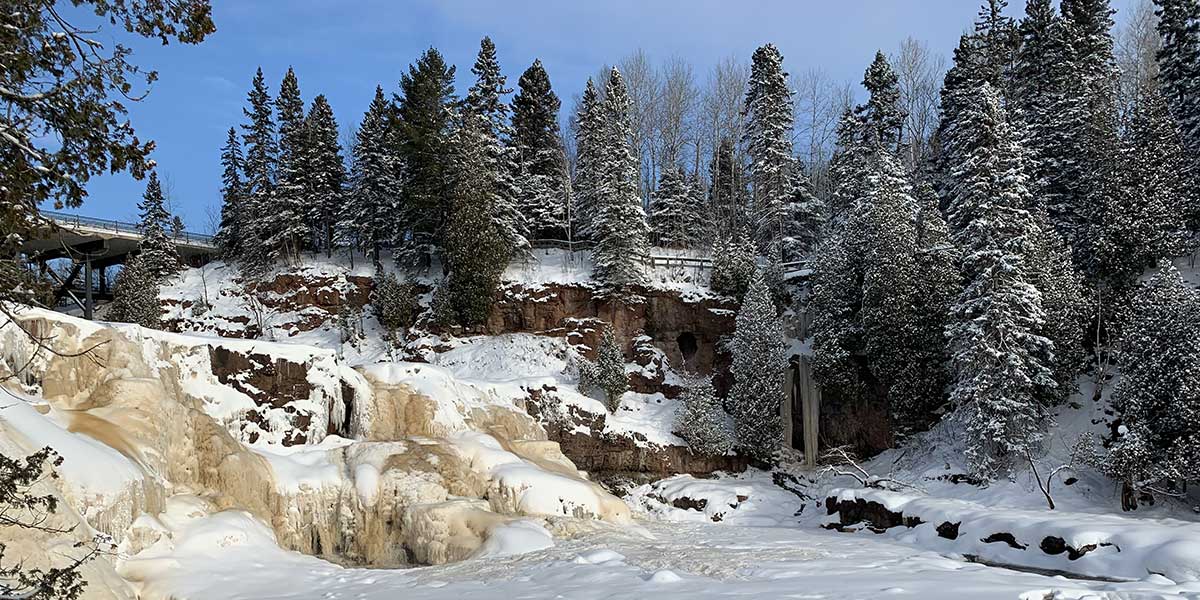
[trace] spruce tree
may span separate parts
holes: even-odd
[[[694,220],[691,213],[691,202],[688,186],[682,170],[675,166],[668,166],[662,171],[657,188],[651,197],[651,209],[650,224],[658,246],[673,248],[681,248],[689,246],[693,240],[691,236],[691,225]]]
[[[684,386],[684,391],[680,399],[683,405],[683,414],[678,417],[678,433],[687,443],[689,448],[695,453],[718,456],[727,454],[734,446],[734,433],[729,425],[729,420],[714,389],[711,378],[703,376],[696,376],[688,379]]]
[[[161,281],[148,267],[142,256],[138,255],[129,260],[118,273],[114,283],[112,304],[108,316],[111,321],[137,324],[147,328],[156,329],[161,328],[161,309],[158,297]]]
[[[622,395],[628,390],[628,379],[625,369],[625,356],[613,333],[613,328],[610,323],[603,333],[595,362],[585,362],[581,368],[580,381],[580,389],[600,391],[604,397],[604,403],[610,412],[615,412],[619,407]]]
[[[752,223],[754,228],[753,233],[760,250],[765,250],[773,242],[782,239],[785,219],[784,205],[791,190],[791,172],[795,169],[792,144],[792,129],[794,121],[794,108],[781,53],[773,44],[766,44],[755,51],[752,58],[751,74],[743,106],[745,122],[744,137],[750,157],[753,188]]]
[[[747,210],[747,200],[749,196],[747,185],[749,178],[746,165],[736,158],[733,140],[724,136],[714,150],[709,165],[709,209],[712,213],[712,232],[728,232],[749,226]]]
[[[785,234],[780,247],[784,261],[798,260],[810,254],[815,246],[821,229],[826,219],[826,205],[812,193],[810,181],[799,168],[793,172],[791,192],[785,205]]]
[[[276,256],[267,244],[269,237],[274,230],[272,225],[273,215],[272,204],[277,158],[277,147],[270,95],[267,89],[261,68],[259,68],[254,78],[251,90],[248,95],[249,107],[243,110],[249,122],[243,125],[243,145],[245,152],[245,210],[239,212],[244,219],[238,228],[241,238],[241,262],[243,267],[252,273],[259,274],[267,270],[273,265]]]
[[[1128,490],[1135,492],[1166,488],[1175,481],[1200,479],[1200,467],[1194,461],[1200,448],[1200,381],[1200,296],[1168,261],[1163,261],[1154,277],[1137,291],[1126,319],[1119,357],[1123,373],[1113,393],[1113,403],[1121,417],[1121,428],[1103,465],[1109,474],[1122,480]],[[1137,507],[1127,499],[1125,509]]]
[[[740,302],[749,288],[757,268],[754,243],[745,227],[741,227],[729,234],[719,234],[712,250],[713,262],[710,274],[710,289],[717,294],[734,298]]]
[[[1066,90],[1068,65],[1064,25],[1050,0],[1027,0],[1026,15],[1018,25],[1020,45],[1015,68],[1015,96],[1013,104],[1019,111],[1027,131],[1025,146],[1030,158],[1028,173],[1031,191],[1036,199],[1049,208],[1063,207],[1062,196],[1070,189],[1063,171],[1073,172],[1076,158],[1068,153],[1061,111],[1067,94],[1076,90]]]
[[[439,241],[437,237],[444,223],[447,210],[447,181],[445,160],[451,127],[452,106],[457,102],[454,92],[455,68],[446,64],[440,53],[431,47],[401,76],[399,97],[395,101],[393,150],[397,170],[403,164],[399,217],[396,224],[397,260],[408,265],[425,262]]]
[[[639,168],[634,150],[630,116],[631,104],[623,78],[616,67],[611,70],[602,107],[603,120],[600,138],[600,178],[596,183],[591,227],[595,243],[593,254],[593,277],[607,293],[623,294],[628,291],[629,286],[642,283],[644,276],[641,269],[641,262],[648,249],[648,227],[638,188]]]
[[[1200,156],[1200,0],[1154,0],[1158,8],[1155,13],[1159,18],[1157,27],[1162,42],[1156,56],[1159,66],[1159,79],[1165,99],[1180,128],[1185,148],[1192,157]]]
[[[1013,19],[1004,14],[1008,4],[1007,0],[986,0],[981,8],[975,23],[975,36],[979,41],[981,52],[978,56],[982,79],[995,86],[1006,100],[1014,97],[1014,88],[1017,83],[1014,78],[1016,55],[1021,40],[1019,31]]]
[[[245,220],[246,201],[245,185],[241,178],[244,167],[244,159],[235,128],[231,127],[228,132],[227,140],[221,151],[220,161],[223,168],[221,193],[222,201],[218,230],[215,236],[215,241],[221,257],[228,261],[239,260],[243,253],[243,245],[241,225]]]
[[[867,104],[858,106],[855,110],[862,120],[871,140],[890,150],[896,150],[902,136],[902,129],[906,116],[900,107],[900,90],[897,76],[882,51],[877,51],[874,60],[865,73],[862,83],[869,94]]]
[[[519,163],[521,198],[518,206],[525,217],[530,235],[535,238],[564,238],[566,233],[566,201],[570,182],[563,167],[564,152],[558,123],[559,99],[552,90],[549,78],[540,60],[536,60],[519,78],[519,92],[514,96],[512,122],[514,142]]]
[[[394,133],[389,127],[388,121],[391,109],[381,87],[377,87],[374,97],[358,129],[352,155],[352,166],[349,191],[338,218],[338,234],[342,241],[369,253],[378,272],[382,270],[381,249],[392,240],[397,226],[397,192],[401,187],[397,159],[390,147]]]
[[[964,252],[963,266],[966,285],[955,306],[953,322],[948,329],[954,377],[951,399],[966,422],[967,460],[973,472],[988,479],[1001,473],[1040,444],[1049,415],[1036,396],[1039,387],[1053,386],[1051,370],[1044,360],[1053,343],[1041,334],[1046,317],[1027,257],[1031,254],[1038,224],[1029,210],[1031,200],[1023,164],[1023,151],[996,89],[984,82],[979,89],[977,102],[962,115],[960,139],[967,151],[959,174],[959,194],[952,198],[951,214],[968,219],[954,237]]]
[[[171,225],[171,218],[165,207],[165,201],[157,173],[151,170],[143,197],[143,201],[139,204],[140,215],[139,230],[142,236],[138,244],[138,252],[142,266],[151,279],[162,284],[178,273],[181,263],[174,241],[168,232]]]
[[[833,184],[830,212],[835,220],[844,219],[854,207],[865,195],[864,187],[869,168],[871,155],[876,150],[877,145],[869,143],[865,136],[867,129],[862,117],[847,109],[840,118],[837,129],[836,149],[830,164],[830,174]]]
[[[278,125],[278,154],[277,179],[270,205],[270,217],[265,220],[264,227],[269,226],[270,235],[266,241],[273,254],[290,259],[298,259],[301,248],[310,238],[308,215],[306,147],[308,140],[306,135],[304,105],[294,71],[290,67],[282,80],[279,93],[275,101]]]
[[[770,461],[782,443],[783,426],[780,411],[783,402],[786,398],[784,385],[787,356],[782,328],[770,290],[761,273],[757,272],[738,312],[735,330],[730,346],[732,357],[731,371],[734,381],[730,394],[730,400],[739,446],[743,452],[759,461]]]
[[[335,239],[334,231],[339,211],[345,199],[346,170],[338,136],[338,128],[332,109],[324,95],[318,95],[314,100],[305,121],[305,134],[306,140],[304,162],[306,187],[305,192],[306,218],[314,247],[326,250],[327,256],[331,256]]]
[[[603,168],[605,147],[602,139],[604,122],[602,101],[598,90],[592,79],[588,78],[576,116],[576,139],[577,155],[576,178],[573,186],[576,200],[572,226],[578,236],[594,240],[595,231],[593,227],[598,203],[597,192],[604,174]]]

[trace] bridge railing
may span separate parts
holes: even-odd
[[[41,214],[46,217],[65,227],[72,228],[79,228],[86,227],[96,230],[135,235],[141,235],[141,230],[138,224],[123,221],[99,218],[59,212],[42,210]],[[214,236],[184,231],[178,232],[168,229],[167,234],[175,241],[193,245],[215,246]]]
[[[643,264],[653,268],[681,268],[712,269],[713,260],[711,256],[680,256],[647,254],[641,257]],[[592,249],[594,245],[593,241],[585,240],[530,239],[530,247],[535,250],[544,249],[555,249],[573,252]],[[808,267],[808,260],[784,262],[781,267],[789,271]]]

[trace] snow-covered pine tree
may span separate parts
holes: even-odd
[[[713,264],[710,273],[709,287],[714,293],[734,298],[740,302],[748,290],[757,270],[755,246],[746,227],[741,227],[728,234],[719,234],[712,250]]]
[[[641,262],[648,250],[649,227],[638,191],[639,168],[634,150],[630,117],[631,103],[624,80],[619,70],[614,67],[610,73],[602,106],[601,154],[602,160],[599,179],[594,190],[592,229],[595,245],[593,252],[593,277],[607,293],[625,294],[630,286],[643,282]]]
[[[240,227],[245,218],[242,213],[246,208],[245,186],[242,180],[242,173],[244,169],[244,159],[235,128],[231,127],[228,132],[227,140],[221,151],[220,161],[223,168],[221,193],[222,203],[218,228],[214,239],[221,257],[228,261],[239,260],[242,254],[242,239]]]
[[[339,213],[337,231],[342,242],[370,253],[378,273],[382,270],[381,249],[393,239],[397,228],[397,192],[401,186],[396,158],[391,149],[393,131],[389,127],[390,104],[385,97],[381,87],[377,87],[374,98],[365,114],[356,134],[356,142],[352,151],[352,165],[349,190]]]
[[[1176,126],[1156,85],[1142,85],[1125,128],[1120,157],[1120,184],[1115,193],[1101,197],[1107,204],[1100,211],[1102,219],[1093,225],[1090,254],[1095,257],[1094,275],[1109,289],[1118,293],[1134,285],[1141,273],[1160,259],[1182,254],[1185,249],[1186,223],[1185,178],[1187,163]]]
[[[558,120],[560,101],[553,91],[548,76],[539,58],[521,76],[518,83],[519,91],[514,97],[512,123],[516,148],[520,165],[521,210],[524,215],[531,237],[538,239],[566,239],[566,203],[570,181],[562,166],[564,154]]]
[[[604,148],[602,140],[604,119],[602,102],[598,89],[590,77],[586,84],[576,115],[576,174],[573,186],[575,202],[571,225],[576,236],[590,239],[594,239],[593,223],[597,205],[597,191],[603,176]]]
[[[900,106],[900,90],[897,76],[882,51],[877,51],[873,61],[866,71],[862,83],[869,94],[868,101],[864,104],[856,107],[855,111],[863,123],[870,140],[889,150],[896,150],[901,138],[903,126],[906,116]]]
[[[1063,205],[1061,197],[1066,186],[1062,176],[1063,169],[1074,169],[1073,157],[1065,155],[1064,130],[1059,109],[1066,94],[1066,44],[1063,23],[1050,0],[1027,0],[1026,15],[1018,24],[1020,43],[1016,60],[1013,104],[1019,112],[1026,127],[1025,146],[1029,155],[1028,172],[1031,191],[1037,201],[1050,207]]]
[[[1046,215],[1045,207],[1034,200],[1031,212],[1038,226],[1032,237],[1032,247],[1026,261],[1041,297],[1041,303],[1045,318],[1040,333],[1054,344],[1042,360],[1051,370],[1053,385],[1041,385],[1036,392],[1042,403],[1049,406],[1062,404],[1077,389],[1076,378],[1083,368],[1086,357],[1083,344],[1084,324],[1088,319],[1088,309],[1082,275],[1074,266],[1070,251]]]
[[[1113,403],[1121,415],[1122,427],[1102,465],[1109,474],[1123,481],[1127,490],[1125,508],[1136,508],[1128,498],[1144,492],[1164,489],[1181,480],[1200,479],[1200,469],[1193,459],[1200,450],[1200,383],[1200,294],[1188,284],[1168,261],[1163,261],[1157,274],[1137,292],[1126,320],[1119,358],[1122,366],[1122,376],[1113,392]]]
[[[307,191],[308,167],[305,158],[308,141],[306,133],[304,105],[294,71],[290,66],[282,80],[279,93],[275,101],[278,126],[278,164],[274,192],[271,198],[269,218],[270,235],[266,242],[273,254],[291,260],[298,258],[302,245],[308,242],[311,236],[308,218]]]
[[[414,285],[408,281],[401,283],[394,273],[376,273],[370,299],[372,311],[385,331],[385,336],[394,339],[399,331],[411,327],[416,321],[421,309],[417,292]]]
[[[691,234],[692,217],[689,191],[683,171],[676,166],[668,166],[662,170],[657,188],[652,195],[650,207],[651,211],[649,222],[658,246],[673,248],[681,248],[689,246],[694,240]]]
[[[613,333],[613,326],[609,324],[602,335],[595,362],[587,362],[582,365],[580,377],[580,388],[586,390],[599,390],[604,396],[604,403],[610,412],[615,412],[620,404],[622,395],[628,390],[628,379],[625,369],[625,356]]]
[[[403,165],[401,186],[394,188],[401,191],[396,229],[397,261],[403,264],[413,265],[425,263],[433,253],[447,212],[445,161],[451,128],[452,108],[457,102],[454,92],[455,67],[447,65],[440,52],[430,47],[400,78],[400,96],[395,101],[395,112],[392,120],[396,135],[392,145],[396,169]]]
[[[749,227],[749,218],[747,212],[749,194],[747,188],[748,175],[747,166],[737,159],[733,140],[723,136],[714,152],[709,164],[709,195],[708,199],[713,233],[736,231],[740,228]]]
[[[865,138],[866,124],[860,116],[847,109],[843,113],[838,122],[836,148],[830,164],[830,175],[833,185],[830,210],[833,220],[844,220],[858,201],[865,196],[864,186],[869,169],[870,157],[877,147],[873,144],[868,144]]]
[[[785,218],[784,205],[791,190],[791,174],[795,166],[792,142],[792,129],[794,121],[794,108],[781,53],[772,43],[757,48],[752,57],[751,74],[743,106],[744,126],[744,137],[750,157],[753,189],[752,220],[754,238],[760,250],[766,250],[771,243],[782,238]]]
[[[783,426],[780,411],[782,404],[786,397],[784,387],[787,358],[782,328],[769,287],[760,272],[756,274],[738,312],[735,330],[730,347],[732,358],[731,371],[734,381],[730,394],[730,402],[740,449],[748,455],[762,462],[770,461],[782,443]]]
[[[512,92],[506,85],[506,78],[501,72],[494,43],[487,37],[483,37],[476,61],[471,71],[476,77],[475,83],[470,87],[463,106],[463,120],[467,120],[467,112],[482,118],[486,125],[475,142],[482,145],[486,162],[485,166],[488,180],[484,182],[491,195],[489,214],[497,233],[505,246],[495,260],[507,260],[514,255],[528,250],[527,230],[524,218],[517,205],[520,194],[515,178],[518,173],[518,149],[512,144],[513,130],[509,122],[510,107],[504,102],[504,96]],[[461,156],[461,149],[454,149],[456,155]]]
[[[497,165],[493,151],[489,146],[492,135],[488,118],[467,108],[462,111],[452,135],[447,165],[449,209],[443,234],[442,253],[447,274],[437,291],[448,310],[441,317],[464,327],[474,327],[484,322],[488,317],[501,276],[514,250],[507,224],[496,216],[508,209],[499,205],[506,201],[497,191]]]
[[[694,171],[687,178],[686,230],[690,238],[689,247],[702,247],[706,241],[711,239],[710,233],[713,229],[713,215],[708,209],[706,195],[705,183],[700,173]]]
[[[727,454],[733,447],[735,442],[733,430],[730,426],[730,419],[723,409],[721,401],[717,396],[711,378],[706,376],[694,376],[686,380],[681,398],[684,412],[678,417],[677,432],[687,443],[689,448],[695,453],[718,456]]]
[[[1027,257],[1031,254],[1038,225],[1029,208],[1031,200],[1023,167],[1023,150],[997,90],[986,82],[980,85],[975,105],[966,107],[958,134],[968,153],[957,173],[959,194],[952,198],[951,214],[969,218],[954,237],[964,253],[963,267],[966,285],[954,308],[954,319],[948,330],[954,377],[951,399],[966,422],[967,460],[972,471],[981,477],[992,478],[1009,468],[1014,460],[1037,448],[1050,416],[1035,394],[1040,387],[1053,386],[1050,368],[1044,361],[1052,342],[1041,334],[1046,318]]]
[[[1017,83],[1014,78],[1016,56],[1021,39],[1017,26],[1013,19],[1003,14],[1008,5],[1008,0],[985,0],[974,26],[975,30],[974,36],[980,41],[979,65],[982,70],[981,77],[996,87],[1003,97],[1008,100],[1014,96],[1014,88]]]
[[[248,97],[249,107],[243,111],[249,122],[243,125],[243,146],[245,153],[245,209],[239,212],[244,219],[238,227],[241,247],[240,259],[242,268],[253,274],[261,274],[274,266],[275,256],[266,243],[273,229],[272,200],[277,160],[277,149],[271,99],[260,67],[256,73]]]
[[[826,205],[812,193],[810,181],[800,169],[795,169],[793,173],[791,192],[785,205],[785,234],[781,245],[782,259],[786,261],[798,260],[809,255],[815,247],[819,233],[826,219]]]
[[[1184,144],[1192,158],[1200,156],[1200,0],[1153,0],[1158,7],[1155,14],[1159,17],[1157,28],[1162,43],[1157,55],[1160,82],[1163,94],[1180,128]]]
[[[157,329],[161,328],[161,309],[158,297],[161,281],[147,266],[140,254],[128,261],[118,273],[114,283],[112,304],[108,316],[110,321],[133,323],[149,328]]]
[[[173,240],[168,232],[171,225],[171,218],[165,207],[165,201],[159,179],[155,171],[151,171],[143,197],[143,201],[138,205],[140,212],[139,231],[143,235],[138,244],[138,254],[145,272],[158,284],[164,283],[178,273],[181,262]]]
[[[346,170],[338,137],[339,131],[332,109],[324,95],[318,95],[314,100],[305,121],[306,143],[304,161],[306,188],[305,193],[306,217],[314,248],[325,249],[327,256],[331,256],[335,238],[334,229],[345,195]]]
[[[807,306],[811,323],[813,362],[813,375],[817,382],[846,396],[853,397],[862,392],[860,371],[853,357],[859,352],[862,329],[858,314],[861,303],[861,262],[853,247],[850,231],[851,224],[844,218],[830,221],[814,253]]]

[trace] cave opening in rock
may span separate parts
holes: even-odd
[[[694,334],[690,332],[683,332],[677,338],[677,344],[684,362],[689,364],[695,356],[698,350],[698,343]]]

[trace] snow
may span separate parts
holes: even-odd
[[[773,484],[769,473],[751,469],[746,473],[709,479],[698,479],[690,475],[677,475],[632,489],[626,499],[641,517],[670,522],[718,522],[732,525],[773,527],[794,526],[801,521],[797,517],[805,505],[798,497]],[[690,507],[698,502],[704,504],[703,508]],[[684,509],[677,505],[676,501],[683,501]]]

